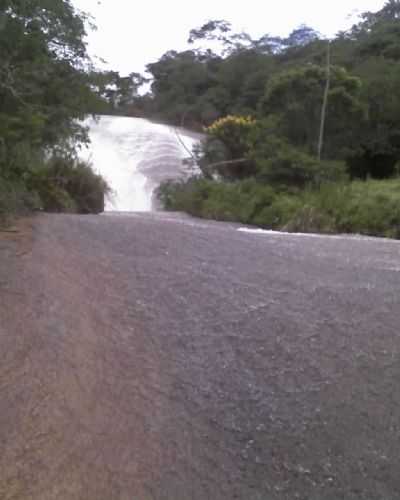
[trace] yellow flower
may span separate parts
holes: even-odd
[[[217,135],[226,133],[231,132],[232,127],[242,128],[246,128],[251,126],[255,124],[256,120],[250,116],[232,115],[228,115],[225,117],[223,117],[217,120],[210,126],[206,128],[206,132]]]

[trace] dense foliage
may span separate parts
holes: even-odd
[[[49,173],[47,180],[48,190],[59,193],[60,209],[80,209],[81,203],[72,202],[76,192],[64,190],[68,180],[62,178],[63,172],[58,172],[56,185],[52,185],[52,173],[53,157],[59,158],[70,169],[75,169],[74,176],[84,170],[78,168],[79,163],[74,159],[77,144],[87,140],[86,131],[79,123],[89,111],[93,111],[100,101],[94,92],[94,76],[84,41],[87,19],[85,15],[76,11],[69,0],[0,0],[0,186],[0,212],[26,205],[25,199],[35,200],[33,205],[39,208],[52,209],[44,195],[44,188],[36,189],[37,184],[32,182],[33,178]],[[99,190],[95,196],[103,197],[105,184],[93,182]],[[85,179],[90,175],[95,179],[95,175],[85,167]],[[5,196],[8,191],[14,194]],[[98,203],[96,211],[101,208]]]
[[[184,209],[198,215],[259,224],[264,227],[301,226],[307,219],[311,229],[319,225],[310,222],[317,211],[324,222],[321,226],[336,230],[358,230],[372,234],[398,235],[400,193],[396,194],[399,183],[394,182],[395,190],[386,189],[386,184],[360,183],[351,181],[373,179],[380,180],[394,178],[399,175],[400,149],[400,0],[389,0],[379,12],[362,14],[359,22],[346,32],[342,32],[329,42],[309,27],[301,26],[285,39],[267,36],[255,41],[245,33],[233,34],[229,23],[214,20],[191,32],[189,41],[194,44],[215,41],[224,49],[218,54],[200,46],[184,53],[168,52],[157,62],[147,67],[153,78],[151,97],[152,111],[172,123],[202,127],[206,136],[196,156],[203,176],[185,183],[169,184],[161,188],[161,197],[167,208]],[[341,203],[342,211],[349,210],[345,218],[329,216],[321,204],[324,195],[318,193],[323,193]],[[387,218],[372,228],[373,223],[367,224],[368,217],[373,220],[375,215]],[[282,206],[286,217],[274,219],[272,213],[281,213]],[[362,212],[365,219],[364,223],[358,223]],[[270,205],[271,191],[275,201]],[[293,221],[302,219],[302,224]]]
[[[400,147],[400,0],[388,0],[381,11],[364,13],[353,27],[328,41],[310,27],[300,26],[285,38],[267,35],[254,40],[248,33],[234,33],[228,21],[214,20],[190,31],[188,42],[193,48],[182,52],[168,51],[159,60],[148,65],[146,78],[136,72],[124,77],[115,71],[96,72],[87,55],[84,39],[89,18],[74,9],[70,0],[0,0],[0,215],[11,208],[28,207],[86,212],[101,211],[107,185],[76,157],[77,144],[87,141],[86,130],[78,124],[87,113],[111,113],[144,116],[204,131],[205,139],[194,153],[202,176],[182,183],[168,183],[159,190],[166,209],[186,209],[196,215],[258,224],[264,227],[315,228],[322,230],[357,230],[373,234],[398,235],[398,181],[389,180],[399,175]],[[326,208],[324,199],[340,204],[341,214]],[[150,82],[150,91],[142,96],[141,88]]]
[[[189,42],[193,44],[193,49],[182,52],[168,51],[156,62],[148,65],[147,69],[151,76],[151,93],[142,98],[142,107],[148,114],[175,124],[201,128],[229,115],[251,116],[259,121],[274,121],[274,134],[306,154],[315,155],[318,147],[322,102],[326,84],[326,62],[328,42],[308,26],[301,26],[293,31],[289,37],[282,38],[266,35],[255,41],[246,33],[233,33],[229,22],[216,19],[190,32]],[[359,22],[348,31],[339,33],[330,43],[331,62],[327,114],[324,132],[323,157],[328,160],[346,160],[351,177],[369,177],[384,178],[394,174],[400,151],[400,0],[389,0],[380,12],[363,14]],[[218,52],[211,50],[209,45],[220,48]]]

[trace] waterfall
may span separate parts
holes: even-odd
[[[91,143],[87,149],[83,150],[81,157],[90,161],[95,171],[102,175],[111,187],[112,193],[106,204],[105,211],[150,211],[156,208],[156,202],[154,198],[154,192],[160,183],[166,179],[182,177],[190,173],[190,167],[184,164],[183,160],[189,156],[188,152],[199,140],[199,136],[185,132],[177,133],[173,127],[153,123],[145,119],[124,117],[102,116],[96,119],[88,119],[85,123],[89,128],[89,134]]]

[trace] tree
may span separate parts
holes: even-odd
[[[274,69],[274,62],[271,56],[264,55],[255,50],[248,50],[235,53],[226,58],[220,66],[216,78],[216,84],[219,88],[223,88],[226,94],[227,104],[227,114],[244,114],[253,113],[257,106],[258,102],[263,95],[266,83],[269,79]]]
[[[96,71],[91,74],[93,88],[106,105],[105,111],[110,112],[122,112],[129,113],[129,109],[134,105],[139,96],[139,88],[149,80],[142,75],[134,72],[123,78],[118,72],[113,71],[97,72]]]
[[[394,175],[396,171],[396,165],[400,158],[400,95],[398,90],[400,86],[400,70],[399,65],[381,57],[374,57],[367,60],[358,66],[357,72],[363,82],[361,97],[367,108],[367,119],[359,129],[358,136],[358,146],[349,157],[349,169],[352,176],[364,178],[368,176],[375,178],[386,178]]]
[[[222,53],[228,55],[233,53],[253,46],[253,41],[250,36],[250,35],[244,32],[238,33],[232,33],[231,23],[224,20],[210,20],[199,28],[192,29],[189,34],[188,43],[193,44],[197,42],[214,42],[214,50],[216,45],[222,46]]]
[[[284,45],[289,48],[290,47],[295,47],[297,48],[306,46],[314,41],[318,40],[320,38],[320,34],[310,27],[302,23],[299,27],[292,31],[290,35],[284,41]]]
[[[188,43],[192,44],[199,40],[216,41],[222,42],[224,44],[228,44],[230,43],[228,34],[231,30],[231,23],[224,20],[211,20],[206,23],[201,26],[202,27],[192,29],[189,34]]]
[[[23,0],[2,0],[1,6],[2,18],[2,28],[0,32],[0,109],[3,125],[3,149],[13,157],[13,148],[22,141],[30,148],[38,149],[43,148],[65,147],[72,141],[84,138],[84,130],[77,125],[77,120],[84,117],[91,92],[86,69],[89,63],[84,42],[86,17],[75,12],[70,2],[63,0],[32,0],[28,2]]]
[[[160,60],[147,66],[147,70],[153,78],[151,86],[155,104],[159,113],[175,124],[197,125],[201,120],[201,105],[204,105],[210,90],[214,86],[216,71],[218,67],[218,60],[215,55],[209,58],[194,51],[179,52],[171,51],[163,55]]]
[[[214,122],[211,126],[206,129],[206,138],[203,140],[198,161],[199,166],[206,177],[212,178],[213,174],[217,174],[220,178],[233,181],[251,176],[255,174],[255,167],[254,163],[249,156],[251,146],[250,137],[257,124],[255,120],[249,116],[227,116]]]
[[[73,159],[78,144],[88,140],[86,129],[79,123],[95,105],[97,98],[93,91],[93,74],[84,39],[89,18],[74,9],[70,0],[0,0],[0,182],[14,183],[29,188],[31,179],[48,163],[51,156],[62,159],[69,164],[74,171],[77,164]],[[69,202],[68,192],[55,186],[51,176],[53,189]],[[99,196],[103,195],[102,184],[96,184],[100,187]]]
[[[229,22],[222,20],[212,20],[191,31],[189,40],[193,45],[193,50],[184,52],[169,52],[148,68],[153,75],[151,103],[158,116],[174,123],[185,123],[191,126],[209,125],[214,121],[229,115],[257,115],[260,122],[269,117],[273,118],[276,127],[274,133],[291,146],[315,157],[321,148],[321,156],[326,159],[347,159],[354,167],[349,167],[353,176],[361,170],[364,176],[386,176],[394,172],[398,158],[397,147],[400,123],[399,116],[397,63],[400,59],[400,0],[389,0],[380,11],[361,14],[360,21],[347,32],[343,32],[330,41],[331,69],[328,80],[326,69],[326,43],[315,30],[302,24],[285,38],[267,34],[255,40],[245,33],[234,33]],[[324,108],[325,124],[321,135],[321,113]],[[323,149],[318,146],[320,137],[324,137]],[[205,43],[211,45],[218,55],[209,48],[203,48]]]
[[[321,112],[320,131],[319,133],[318,150],[317,154],[319,162],[320,160],[321,162],[324,139],[325,128],[327,108],[328,104],[329,95],[331,80],[331,50],[330,43],[328,40],[327,49],[327,54],[326,77],[326,81],[323,100]]]
[[[267,86],[264,97],[261,102],[259,111],[262,116],[275,115],[278,119],[279,133],[291,144],[311,154],[316,154],[319,134],[320,121],[324,90],[326,85],[326,72],[324,67],[313,65],[308,65],[304,67],[286,71],[273,77]],[[352,138],[356,125],[363,119],[364,112],[360,97],[361,81],[357,78],[348,74],[345,69],[335,66],[331,67],[331,84],[329,92],[329,112],[326,122],[326,154],[328,158],[335,158],[343,156],[347,148],[351,146]],[[342,127],[346,122],[346,130]]]

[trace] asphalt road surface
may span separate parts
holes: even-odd
[[[391,500],[400,498],[400,242],[382,240],[244,233],[234,225],[200,221],[173,214],[102,215],[98,216],[40,216],[23,224],[19,233],[0,236],[0,498],[4,500],[287,500],[333,500],[344,499]]]

